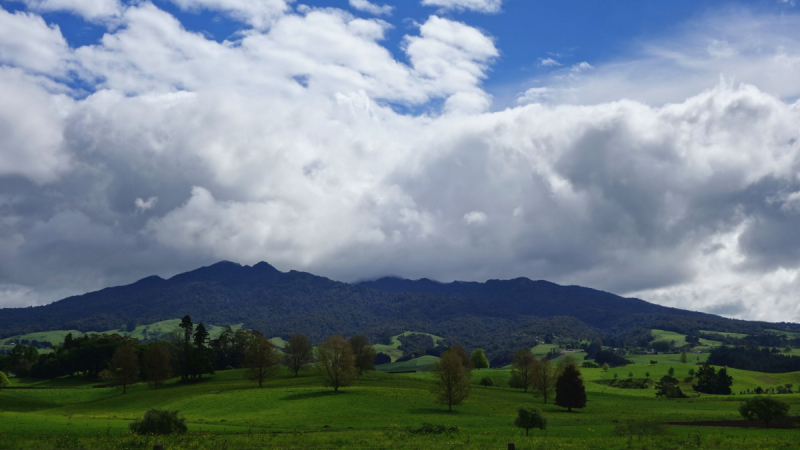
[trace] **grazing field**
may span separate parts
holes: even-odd
[[[708,330],[700,330],[701,333],[712,334],[717,334],[728,337],[739,338],[743,338],[747,337],[747,334],[735,333],[727,332],[723,332]]]
[[[167,339],[170,333],[177,328],[180,323],[180,319],[172,319],[149,324],[137,326],[133,331],[129,332],[124,328],[101,331],[92,331],[85,333],[75,330],[60,330],[32,333],[8,337],[0,340],[0,349],[10,350],[14,346],[6,345],[6,342],[13,341],[29,340],[30,341],[37,340],[41,342],[48,341],[55,345],[63,344],[66,335],[71,333],[74,338],[80,337],[86,334],[116,333],[120,335],[132,337],[142,341],[158,339]],[[210,339],[218,338],[224,327],[208,324],[206,326]],[[243,324],[231,325],[231,329],[235,331],[242,328]],[[40,353],[46,349],[39,349]]]
[[[738,419],[738,401],[748,396],[719,397],[709,396],[679,400],[656,399],[652,389],[619,389],[596,382],[633,373],[638,378],[650,370],[652,378],[666,373],[668,366],[648,367],[635,365],[610,370],[582,369],[589,400],[586,408],[571,414],[533,394],[507,387],[509,370],[484,369],[472,372],[473,383],[488,375],[501,387],[473,386],[470,398],[452,413],[433,402],[431,373],[389,374],[368,371],[356,385],[344,389],[336,395],[308,371],[296,379],[286,371],[260,388],[245,379],[243,370],[221,371],[197,384],[179,385],[174,381],[156,391],[140,383],[125,394],[114,388],[87,389],[88,380],[62,379],[38,383],[15,380],[14,386],[52,387],[54,389],[0,390],[0,448],[144,448],[163,441],[167,448],[304,447],[348,448],[357,447],[390,447],[505,448],[506,442],[516,442],[519,448],[628,448],[633,443],[638,448],[793,448],[798,433],[794,430],[728,429],[669,427],[665,434],[656,436],[613,436],[618,424],[634,421],[679,422]],[[127,425],[151,407],[179,409],[189,422],[189,434],[181,437],[141,437],[130,434]],[[547,431],[532,430],[529,437],[512,425],[518,407],[539,406],[549,421]],[[765,375],[732,370],[736,390],[766,380]],[[459,428],[448,433],[431,435],[415,433],[424,422]],[[790,414],[800,414],[800,394],[779,396],[792,405]],[[800,381],[800,373],[767,376],[769,382]],[[675,369],[679,378],[684,376],[689,364]]]
[[[408,361],[390,363],[376,366],[376,370],[383,372],[394,372],[409,371],[426,372],[430,371],[432,367],[440,358],[430,355],[426,355],[421,357],[412,359]]]
[[[384,344],[374,344],[373,347],[377,353],[384,353],[390,356],[392,363],[403,356],[403,351],[399,349],[402,344],[398,338],[401,336],[405,336],[411,334],[420,334],[430,336],[434,342],[434,347],[444,343],[444,338],[442,337],[427,333],[423,333],[410,331],[404,332],[391,338],[391,344],[388,345]]]
[[[674,341],[678,346],[687,344],[686,340],[686,335],[664,330],[652,329],[651,332],[653,337],[655,338],[653,342],[670,342]],[[699,342],[701,347],[713,347],[721,345],[723,344],[717,341],[709,340],[700,338]]]

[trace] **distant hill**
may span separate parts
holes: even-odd
[[[466,346],[482,346],[488,353],[505,351],[519,345],[533,345],[535,340],[546,333],[577,338],[589,338],[647,328],[655,328],[686,333],[688,329],[709,329],[732,332],[749,333],[776,325],[731,320],[708,314],[669,308],[596,290],[522,278],[504,281],[439,283],[425,279],[416,281],[388,278],[356,284],[349,284],[298,271],[281,272],[263,261],[250,267],[225,261],[165,279],[153,275],[131,284],[71,297],[40,307],[0,309],[0,337],[59,329],[92,330],[117,329],[131,321],[141,324],[153,323],[189,314],[195,323],[240,324],[272,336],[286,337],[295,332],[304,333],[317,342],[334,333],[349,335],[365,333],[376,341],[410,330],[435,334]]]

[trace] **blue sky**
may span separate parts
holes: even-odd
[[[524,277],[588,286],[667,305],[745,318],[800,320],[800,134],[800,12],[792,1],[725,2],[709,1],[634,2],[487,0],[410,0],[384,3],[361,0],[322,0],[304,3],[281,0],[179,0],[127,3],[116,0],[3,0],[0,4],[0,262],[0,306],[28,306],[157,274],[165,277],[224,259],[250,265],[265,260],[281,270],[304,270],[347,282],[390,275],[448,281]]]

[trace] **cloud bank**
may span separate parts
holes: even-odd
[[[474,280],[523,276],[600,288],[668,305],[755,319],[799,320],[800,226],[800,101],[800,85],[795,76],[800,55],[799,19],[744,16],[730,27],[750,27],[747,41],[713,19],[686,29],[680,39],[649,43],[631,60],[556,67],[541,86],[520,90],[520,105],[497,111],[483,85],[500,51],[491,36],[462,22],[435,15],[409,31],[401,43],[406,61],[398,61],[382,43],[390,26],[379,18],[361,19],[339,9],[292,8],[290,1],[176,1],[185,10],[212,9],[249,25],[232,40],[218,42],[184,28],[178,19],[151,3],[122,6],[98,44],[70,48],[58,29],[33,12],[0,12],[0,270],[0,306],[25,306],[157,274],[167,276],[224,258],[249,264],[265,260],[284,270],[305,270],[346,281],[389,275]],[[501,2],[437,2],[436,6],[496,5]],[[772,68],[768,73],[751,69],[759,64]]]

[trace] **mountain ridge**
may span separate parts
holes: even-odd
[[[44,306],[0,309],[0,337],[57,329],[115,329],[128,322],[151,323],[190,314],[195,322],[238,323],[274,336],[286,336],[299,331],[318,341],[334,333],[349,335],[365,333],[374,340],[410,329],[446,336],[465,345],[493,346],[499,351],[515,342],[529,342],[546,332],[584,338],[635,332],[644,328],[720,329],[751,332],[763,328],[760,322],[735,321],[710,314],[666,307],[580,286],[561,286],[552,282],[521,277],[509,280],[442,283],[428,279],[412,280],[390,277],[350,284],[299,271],[282,272],[264,261],[249,267],[226,260],[164,279],[154,274],[127,285],[111,287],[67,298]]]

